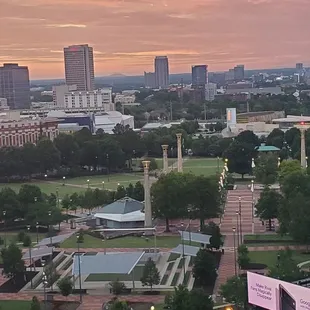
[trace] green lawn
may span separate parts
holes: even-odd
[[[30,309],[30,306],[31,302],[29,301],[25,301],[7,300],[3,300],[1,301],[0,302],[0,309],[3,310],[26,310]]]
[[[88,184],[87,180],[89,180],[89,186],[92,188],[104,188],[113,190],[117,188],[118,183],[126,188],[130,183],[134,184],[139,181],[143,181],[143,177],[142,173],[131,174],[121,174],[103,175],[89,176],[73,178],[67,178],[64,183],[63,179],[58,179],[47,181],[36,181],[25,183],[0,183],[0,190],[5,187],[9,187],[18,192],[20,188],[23,184],[31,184],[39,186],[43,192],[47,194],[54,193],[58,190],[59,196],[61,198],[67,194],[71,194],[75,192],[84,192],[88,188]]]
[[[221,159],[217,160],[217,158],[189,158],[188,160],[184,161],[183,168],[184,172],[190,172],[196,175],[202,175],[207,176],[216,174],[218,171],[221,172],[223,168],[224,163]]]
[[[85,282],[89,282],[106,281],[113,281],[117,280],[122,281],[131,281],[134,274],[134,280],[136,281],[140,281],[141,277],[142,277],[143,271],[144,266],[136,266],[134,269],[133,274],[107,274],[90,274],[85,280]]]
[[[177,158],[168,158],[168,164],[169,168],[170,166],[173,167],[171,166],[177,167]],[[163,158],[155,158],[155,160],[157,164],[158,169],[163,169]]]
[[[249,255],[251,262],[255,263],[259,263],[267,265],[269,268],[275,266],[277,263],[277,257],[278,251],[251,251],[250,250]],[[298,264],[302,262],[310,260],[310,254],[301,254],[303,253],[297,251],[293,251],[293,258],[296,262]]]
[[[1,232],[0,235],[1,239],[6,239],[7,244],[11,243],[12,242],[19,242],[17,239],[18,232],[5,232],[7,233]],[[25,231],[25,233],[31,237],[32,242],[36,242],[37,241],[37,237],[36,233],[31,232],[29,233]],[[47,234],[43,233],[38,233],[38,237],[39,241],[42,239],[47,237]]]
[[[279,234],[256,234],[252,235],[246,235],[244,236],[244,240],[249,240],[253,241],[257,240],[261,241],[262,240],[267,240],[284,241],[291,241],[293,240],[292,237],[291,237],[287,235],[282,236]]]
[[[146,248],[151,247],[152,249],[155,245],[154,238],[151,236],[147,242],[145,237],[129,237],[117,238],[104,241],[101,239],[85,234],[84,235],[84,241],[81,247],[86,248],[105,248],[103,247],[110,248]],[[156,237],[157,243],[157,247],[168,248],[172,248],[177,246],[181,242],[180,237],[176,236],[169,237]],[[72,236],[63,242],[61,245],[62,248],[76,248],[76,237]]]

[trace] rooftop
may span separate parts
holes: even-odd
[[[106,206],[99,209],[96,213],[97,214],[103,213],[106,214],[117,214],[122,215],[130,213],[139,211],[141,212],[144,208],[144,204],[141,202],[134,199],[128,197],[124,197],[124,198],[118,200]]]
[[[280,149],[274,146],[270,146],[262,144],[262,146],[261,144],[257,150],[259,152],[271,152],[280,151]]]

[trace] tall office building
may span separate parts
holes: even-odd
[[[144,83],[146,88],[152,88],[150,89],[156,88],[156,82],[155,73],[153,72],[144,72]]]
[[[75,45],[64,48],[65,75],[67,85],[77,85],[77,91],[92,91],[94,88],[94,67],[93,52],[93,48],[86,45]]]
[[[303,63],[296,63],[296,70],[298,71],[302,71],[303,69]]]
[[[30,104],[30,89],[29,74],[28,67],[24,66],[20,66],[17,64],[4,64],[0,69],[0,98],[7,98],[7,105],[12,109],[25,109],[29,108]]]
[[[156,87],[161,88],[167,88],[169,85],[169,68],[168,57],[166,56],[156,56],[154,66],[155,64],[155,75]]]
[[[195,88],[203,87],[203,89],[208,82],[208,66],[206,65],[195,65],[197,66],[192,66],[192,87]]]
[[[236,65],[238,66],[234,67],[234,80],[239,81],[245,80],[244,79],[244,65]]]

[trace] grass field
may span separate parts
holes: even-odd
[[[252,263],[259,263],[267,265],[270,269],[270,267],[274,267],[277,263],[277,257],[278,251],[250,251],[249,254],[250,259]],[[293,251],[293,258],[296,262],[298,264],[302,262],[310,260],[310,254],[301,254],[303,253],[297,251]]]
[[[245,242],[246,240],[246,245],[251,247],[252,246],[258,246],[271,245],[269,246],[276,245],[292,245],[296,244],[296,240],[295,242],[290,236],[286,235],[282,236],[278,234],[268,234],[262,235],[259,234],[255,235],[245,235],[244,238]]]
[[[4,300],[0,301],[0,309],[3,310],[26,310],[30,309],[31,302],[29,301],[23,301],[7,300]]]
[[[143,237],[129,237],[117,238],[109,240],[104,241],[101,239],[85,234],[84,237],[84,241],[81,245],[82,248],[143,248],[149,248],[147,247],[153,248],[155,244],[155,241],[153,237],[150,237],[148,241]],[[157,247],[166,248],[172,248],[177,246],[181,241],[180,237],[176,236],[172,236],[170,237],[157,237],[156,239],[157,243]],[[61,248],[76,248],[76,237],[72,236],[66,240],[61,244]]]
[[[11,243],[12,242],[19,242],[17,239],[18,232],[5,232],[7,233],[1,232],[0,235],[1,239],[6,239],[7,244]],[[25,231],[26,234],[29,235],[33,243],[37,241],[37,237],[36,233],[32,233],[32,232],[29,233]],[[43,233],[38,233],[38,239],[39,241],[42,239],[47,237],[47,234]]]
[[[131,174],[114,174],[109,176],[107,175],[79,177],[70,179],[68,178],[64,181],[61,179],[57,180],[45,181],[35,181],[27,183],[0,183],[0,190],[5,187],[9,187],[18,192],[20,188],[23,184],[30,184],[39,186],[43,192],[47,194],[54,193],[58,190],[59,196],[61,198],[67,194],[71,194],[75,192],[83,192],[87,190],[88,186],[91,188],[103,188],[112,190],[117,188],[118,183],[126,188],[130,183],[136,184],[135,183],[144,179],[141,173]]]
[[[196,175],[202,175],[207,176],[216,174],[218,171],[221,172],[223,168],[224,163],[221,159],[217,160],[217,158],[189,158],[188,160],[184,161],[183,167],[183,171],[186,172],[190,172]]]

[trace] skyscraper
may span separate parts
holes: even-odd
[[[0,98],[6,98],[8,106],[12,109],[22,109],[29,108],[30,104],[30,89],[29,74],[28,67],[24,66],[20,66],[17,64],[4,64],[0,69]]]
[[[154,66],[155,64],[155,75],[156,87],[161,88],[167,88],[169,85],[169,68],[168,57],[166,56],[156,56]]]
[[[144,72],[144,83],[146,88],[156,88],[156,84],[155,73],[153,72]]]
[[[77,85],[77,91],[92,91],[94,88],[94,67],[93,52],[93,48],[86,45],[75,45],[64,48],[65,73],[66,83],[68,85]]]
[[[203,87],[204,88],[208,81],[208,75],[207,71],[208,67],[207,65],[195,65],[197,66],[192,66],[192,87],[195,88]]]
[[[245,80],[244,79],[244,65],[236,65],[238,66],[234,67],[234,80],[239,81]]]

